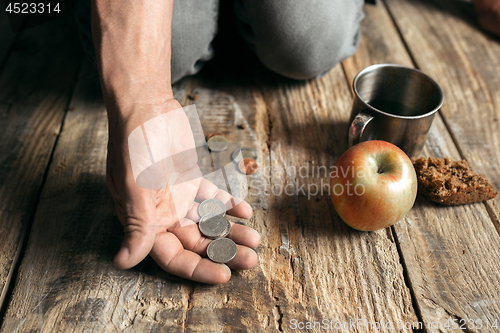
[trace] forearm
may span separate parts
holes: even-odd
[[[171,28],[173,0],[149,0],[135,1],[113,0],[92,0],[92,31],[104,99],[106,104],[110,121],[116,121],[133,117],[139,113],[154,113],[157,108],[173,99],[170,79],[171,47]]]

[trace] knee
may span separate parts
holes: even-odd
[[[213,57],[212,41],[217,31],[217,0],[184,0],[174,2],[174,6],[172,22],[171,47],[171,78],[172,84],[186,76],[196,74],[202,67],[204,63]]]
[[[265,48],[264,50],[257,48],[257,54],[262,63],[269,69],[283,76],[298,80],[305,80],[317,78],[328,72],[337,64],[345,58],[354,53],[355,47],[345,49],[343,45],[346,41],[344,35],[340,34],[330,40],[314,39],[303,36],[300,38],[290,38],[286,44],[275,48],[273,52],[268,52]]]
[[[265,1],[268,5],[252,8],[252,4],[261,1],[248,2],[245,9],[252,15],[237,13],[242,16],[240,20],[240,30],[244,38],[254,50],[258,57],[265,66],[277,73],[290,78],[301,80],[315,78],[327,72],[339,62],[354,53],[358,45],[360,22],[363,16],[362,7],[363,1],[342,1],[320,0],[315,6],[304,2],[291,4],[288,0],[276,0],[274,1]],[[260,19],[251,18],[256,17]]]
[[[213,52],[211,43],[216,33],[217,27],[217,0],[185,0],[174,2],[174,8],[172,22],[171,47],[171,82],[172,84],[186,76],[196,74],[201,68],[205,62],[213,57]],[[91,11],[90,0],[79,1],[75,12],[81,40],[86,53],[93,64],[96,65],[96,58],[95,49],[92,38],[91,27]]]

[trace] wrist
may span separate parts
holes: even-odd
[[[136,112],[137,109],[147,109],[156,106],[163,105],[174,99],[171,86],[167,80],[144,75],[138,78],[134,75],[128,75],[124,77],[120,74],[109,73],[104,72],[101,77],[101,84],[104,101],[108,110],[108,114],[116,116],[127,116],[132,112]]]
[[[146,103],[136,100],[135,103],[129,102],[126,107],[110,107],[106,104],[107,108],[109,136],[118,139],[126,140],[131,131],[142,125],[147,121],[165,113],[181,108],[181,106],[172,96],[164,96],[164,100],[156,99],[155,103]]]

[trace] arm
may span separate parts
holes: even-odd
[[[176,188],[174,198],[169,189],[150,190],[137,186],[132,170],[128,148],[128,136],[136,128],[151,119],[182,107],[173,97],[170,80],[172,0],[152,0],[134,1],[112,0],[92,0],[92,30],[102,90],[109,118],[109,135],[106,174],[107,185],[115,204],[118,218],[124,227],[124,240],[114,260],[115,265],[122,269],[133,267],[150,254],[160,267],[171,274],[206,283],[222,283],[228,281],[231,275],[230,269],[250,269],[257,263],[257,254],[251,249],[259,244],[260,236],[252,229],[239,225],[234,225],[229,237],[239,244],[237,256],[225,265],[217,264],[202,256],[206,255],[206,248],[211,241],[202,236],[195,222],[199,220],[198,202],[214,197],[228,203],[233,198],[209,181],[196,177]],[[194,149],[194,140],[191,147],[186,147],[186,138],[193,135],[187,117],[181,112],[175,123],[169,123],[157,134],[166,152],[174,153],[179,150]],[[231,215],[248,218],[253,214],[249,203],[243,202],[228,211]],[[197,164],[174,170],[176,175],[200,170]]]
[[[180,107],[173,97],[170,81],[170,41],[173,0],[159,1],[155,0],[135,1],[111,0],[92,0],[92,32],[96,53],[96,57],[104,100],[107,109],[109,130],[107,169],[106,175],[108,187],[114,199],[120,221],[125,226],[125,239],[120,250],[115,258],[115,265],[123,269],[135,266],[152,250],[156,220],[154,209],[151,205],[151,192],[136,186],[131,170],[128,149],[128,136],[132,130],[155,116]]]
[[[126,122],[132,122],[131,124],[125,123],[130,131],[138,125],[137,119],[159,111],[163,107],[172,104],[174,108],[178,107],[173,98],[170,79],[171,47],[171,28],[173,4],[173,0],[159,1],[155,0],[135,1],[111,0],[94,0],[92,6],[92,30],[104,99],[107,106],[111,129]]]

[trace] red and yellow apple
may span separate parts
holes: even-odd
[[[390,226],[402,219],[414,205],[417,193],[417,177],[411,161],[401,149],[389,142],[374,140],[359,143],[346,151],[336,163],[331,173],[331,198],[335,209],[343,221],[353,228],[363,231],[373,231]]]

